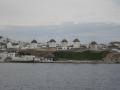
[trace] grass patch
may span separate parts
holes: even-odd
[[[107,54],[110,52],[106,51],[89,51],[79,52],[65,51],[59,51],[54,53],[53,53],[55,57],[55,58],[59,59],[63,59],[74,60],[102,60],[106,55]]]

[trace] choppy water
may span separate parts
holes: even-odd
[[[38,64],[12,64],[8,63],[4,64],[5,63],[0,63],[0,90],[120,90],[120,65],[118,64],[48,64],[42,64],[44,63]]]

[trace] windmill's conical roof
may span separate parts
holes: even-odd
[[[76,39],[73,40],[73,42],[80,42],[80,40],[76,38]]]
[[[60,42],[69,42],[65,39],[64,39]]]
[[[31,43],[37,43],[37,41],[36,40],[32,40]]]
[[[94,41],[92,41],[91,44],[93,45],[94,44],[98,44]]]
[[[48,42],[57,42],[53,39],[52,39]]]

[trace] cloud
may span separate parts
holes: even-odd
[[[120,5],[120,0],[112,0],[112,2],[113,2]]]
[[[0,33],[1,31],[0,35],[1,35],[17,40],[31,41],[33,39],[37,39],[39,41],[45,42],[52,38],[56,39],[58,41],[62,40],[64,38],[69,39],[67,40],[71,41],[75,38],[79,38],[82,43],[90,42],[94,40],[98,42],[102,42],[106,41],[104,42],[114,41],[112,40],[120,41],[120,25],[113,24],[97,23],[78,24],[74,24],[70,23],[68,24],[56,25],[40,26],[7,26],[5,27],[4,25],[4,28],[0,28]]]
[[[25,25],[23,26],[29,25],[27,26],[35,25],[33,26],[42,25],[49,25],[60,24],[65,22],[84,23],[94,23],[99,22],[112,23],[116,23],[120,24],[120,13],[119,0],[0,0],[0,25]]]

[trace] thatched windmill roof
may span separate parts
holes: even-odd
[[[48,42],[57,42],[53,39],[52,39]]]
[[[97,43],[94,41],[91,42],[92,45],[96,45]]]
[[[37,41],[36,40],[32,40],[31,43],[37,43]]]
[[[73,40],[73,42],[80,42],[80,40],[76,38],[76,39]]]
[[[60,42],[69,42],[65,39],[64,39]]]

